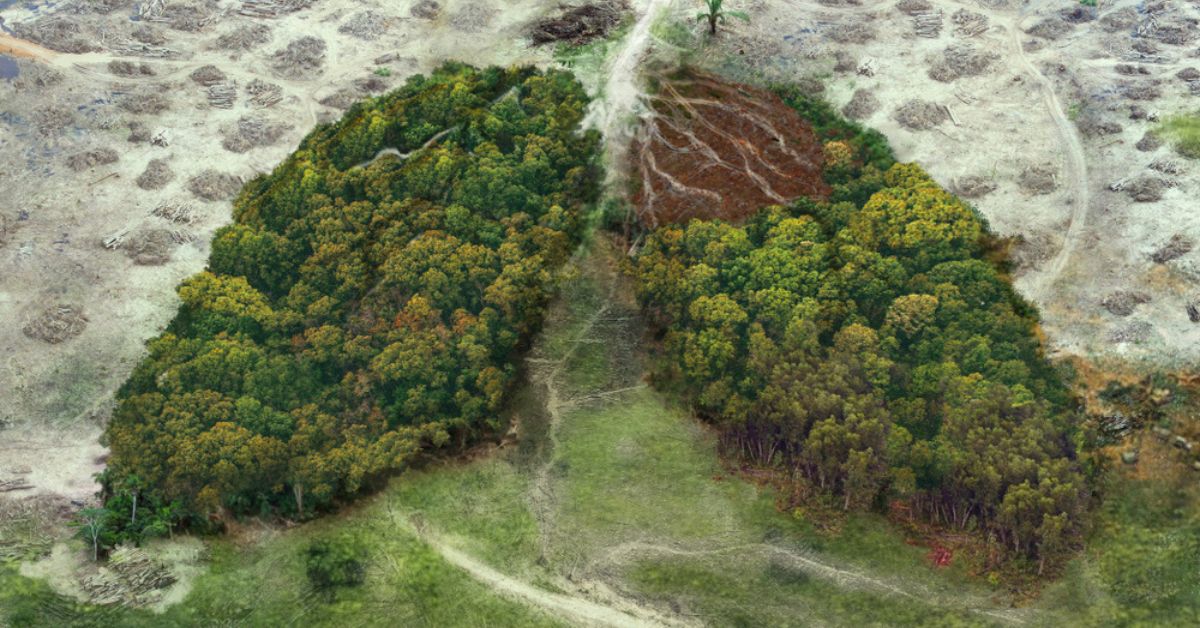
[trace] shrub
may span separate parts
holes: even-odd
[[[305,564],[307,577],[312,585],[319,589],[328,589],[347,586],[356,586],[364,582],[366,573],[366,548],[357,540],[346,535],[332,539],[319,539],[309,544],[305,550]]]

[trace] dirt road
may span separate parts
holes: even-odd
[[[1014,58],[1029,77],[1037,83],[1043,102],[1057,129],[1066,165],[1065,179],[1069,189],[1068,202],[1072,205],[1067,229],[1058,253],[1043,266],[1034,286],[1034,291],[1039,293],[1051,287],[1059,277],[1072,256],[1086,225],[1090,203],[1087,168],[1082,144],[1074,126],[1066,115],[1051,83],[1036,67],[1025,54],[1021,41],[1020,16],[1012,20],[1009,34]],[[1045,300],[1040,293],[1034,297]]]
[[[450,563],[463,570],[498,593],[513,597],[577,624],[592,626],[637,627],[657,627],[663,624],[648,621],[607,606],[582,598],[547,591],[506,575],[468,555],[435,539],[424,539]]]
[[[12,36],[0,31],[0,54],[5,54],[16,57],[38,60],[49,62],[57,56],[57,53],[33,43]]]

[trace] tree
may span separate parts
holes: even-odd
[[[366,551],[362,544],[350,536],[345,535],[330,539],[323,539],[312,541],[305,550],[306,575],[314,587],[327,590],[336,587],[360,585],[365,579],[366,571]]]
[[[706,10],[697,14],[696,19],[699,21],[707,21],[709,26],[709,31],[711,35],[716,35],[718,23],[724,24],[727,17],[733,17],[748,23],[750,19],[747,13],[740,11],[727,11],[723,9],[724,0],[703,0],[706,8]]]
[[[183,305],[166,333],[148,343],[148,354],[118,393],[118,406],[105,432],[112,452],[102,483],[107,511],[95,554],[109,541],[134,541],[171,532],[176,522],[216,531],[225,516],[251,514],[308,517],[408,464],[422,450],[442,449],[454,436],[458,445],[498,425],[521,355],[537,332],[557,272],[583,236],[582,212],[599,194],[592,160],[601,140],[595,132],[577,133],[587,106],[587,93],[569,73],[522,68],[477,70],[462,64],[448,64],[428,77],[415,77],[399,89],[355,105],[337,123],[318,126],[282,165],[248,183],[234,205],[234,223],[217,233],[207,271],[187,279],[178,290]],[[412,155],[355,167],[387,147]]]
[[[91,543],[93,551],[93,561],[97,561],[102,538],[108,530],[107,522],[110,514],[106,508],[85,508],[79,512],[76,519],[71,525],[79,529],[79,535],[87,541]]]

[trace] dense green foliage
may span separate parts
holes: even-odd
[[[769,207],[741,226],[710,220],[662,228],[650,234],[636,262],[639,296],[662,335],[661,379],[679,385],[698,413],[720,426],[727,448],[757,463],[782,466],[819,492],[837,495],[842,509],[869,508],[897,498],[919,517],[956,528],[980,529],[1015,555],[1045,559],[1075,544],[1088,494],[1074,457],[1068,392],[1041,354],[1033,312],[987,256],[987,225],[974,210],[940,188],[917,165],[893,164],[879,138],[835,120],[826,108],[785,95],[814,121],[831,161],[826,175],[835,191],[829,201],[802,200],[789,207]]]
[[[367,552],[365,547],[347,534],[339,537],[314,540],[305,549],[305,570],[308,579],[313,586],[319,589],[325,589],[341,586],[353,586],[361,584],[365,580]]]
[[[514,381],[517,356],[539,326],[555,268],[565,261],[581,237],[581,208],[594,199],[596,134],[577,132],[587,98],[568,72],[448,66],[428,78],[417,76],[392,93],[356,105],[336,124],[318,126],[279,168],[248,183],[233,207],[235,222],[216,233],[208,270],[187,280],[178,290],[183,306],[166,332],[149,343],[149,354],[119,392],[119,406],[106,433],[112,452],[105,480],[114,522],[125,522],[128,478],[140,478],[143,503],[174,504],[195,524],[218,520],[221,512],[303,514],[355,493],[371,479],[402,468],[421,450],[468,442],[473,435],[499,427],[497,413]],[[135,537],[142,529],[123,525]]]

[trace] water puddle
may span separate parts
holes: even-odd
[[[20,68],[15,59],[7,55],[0,54],[0,79],[11,81],[20,75]]]

